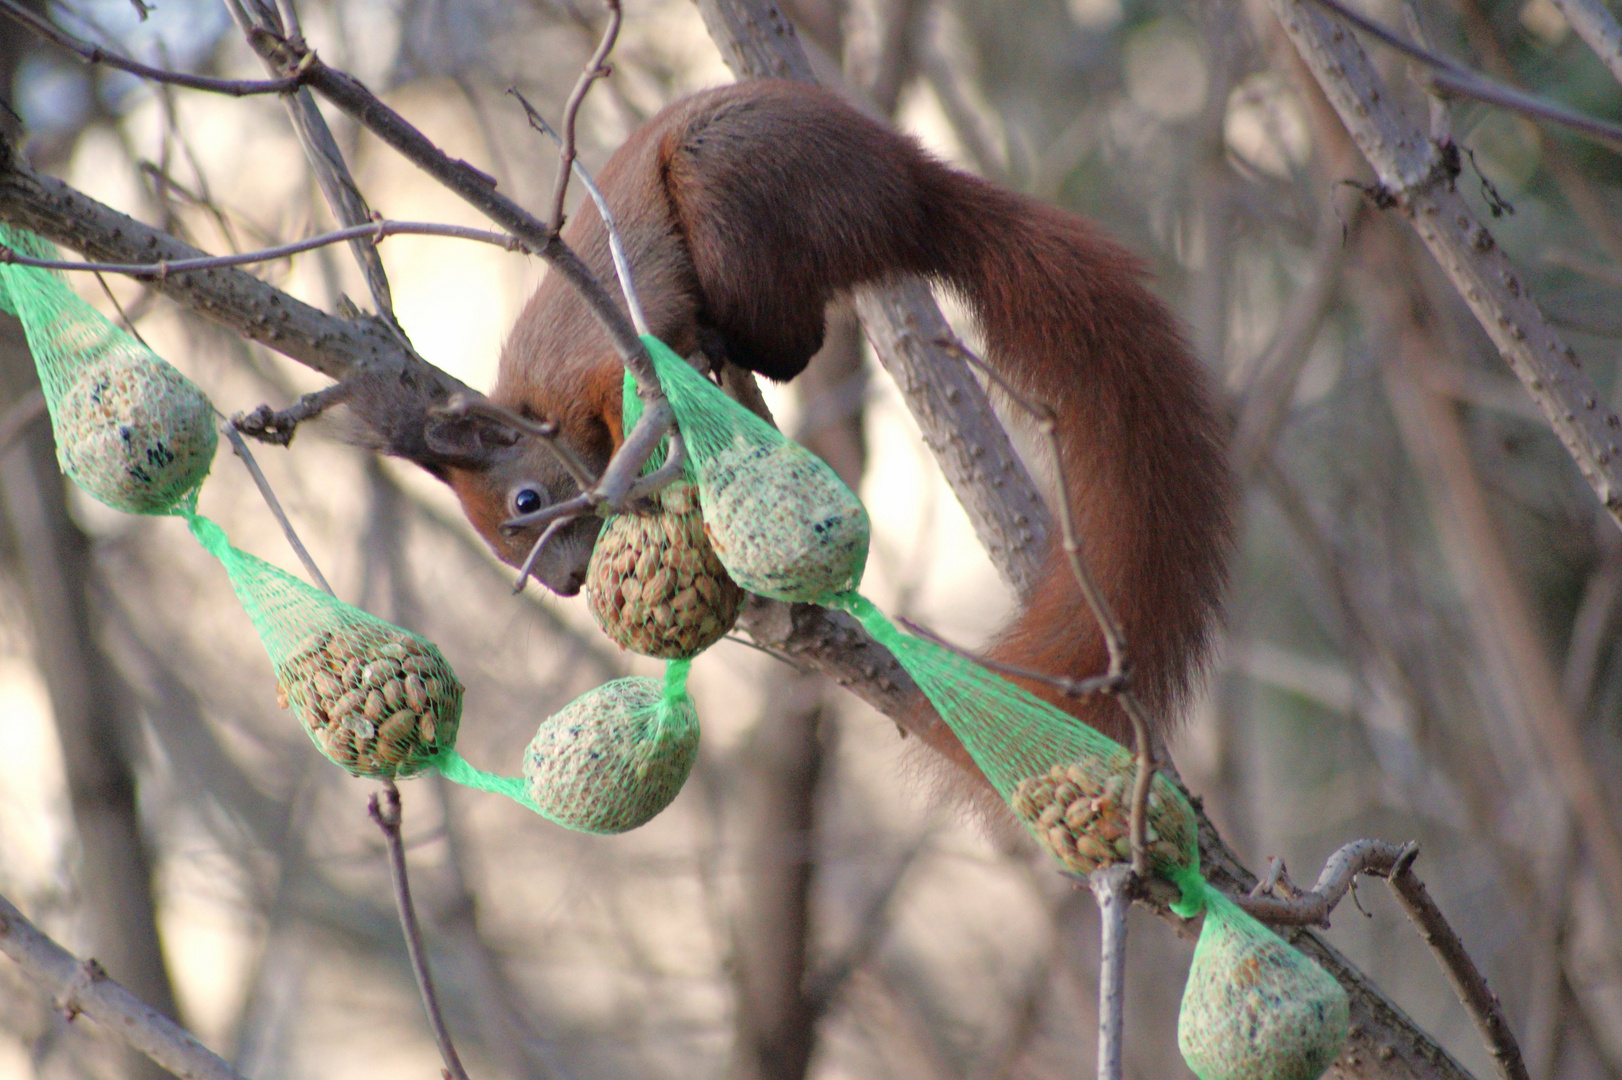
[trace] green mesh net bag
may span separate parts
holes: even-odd
[[[987,778],[1042,847],[1070,874],[1084,876],[1103,865],[1130,860],[1130,803],[1136,775],[1136,757],[1125,747],[976,663],[933,642],[901,631],[860,594],[848,593],[831,599],[830,605],[850,612],[897,660],[914,679]],[[1181,792],[1158,773],[1151,782],[1146,829],[1151,868],[1165,877],[1198,865],[1197,829],[1193,812]]]
[[[553,822],[575,830],[601,834],[621,833],[641,826],[664,810],[681,790],[696,760],[699,737],[697,714],[686,688],[689,660],[668,662],[664,681],[642,677],[615,680],[582,695],[542,723],[524,754],[522,777],[505,777],[480,770],[449,749],[434,764],[446,778],[465,785],[506,795]]]
[[[322,592],[276,567],[231,546],[221,528],[201,515],[187,514],[187,520],[198,541],[225,566],[234,589],[267,650],[278,679],[278,704],[291,709],[320,752],[353,775],[378,779],[402,779],[422,773],[454,746],[461,716],[463,687],[436,645]]]
[[[699,734],[698,716],[684,688],[688,661],[678,660],[669,664],[665,681],[639,677],[615,680],[581,696],[542,725],[523,755],[528,794],[546,817],[572,828],[593,833],[620,833],[644,824],[668,806],[683,787],[697,757]]]
[[[204,393],[180,372],[83,301],[59,276],[37,268],[0,264],[0,307],[21,319],[36,363],[51,417],[62,470],[91,495],[113,508],[132,513],[161,514],[173,512],[207,475],[218,443],[213,408]],[[48,244],[22,230],[0,225],[0,242],[26,255],[48,259],[57,257]]]
[[[725,571],[706,536],[695,485],[679,481],[658,493],[656,512],[624,512],[609,519],[598,539],[589,564],[586,591],[590,609],[602,630],[622,647],[646,656],[667,659],[690,659],[719,640],[731,629],[745,594]]]
[[[869,522],[863,505],[827,464],[730,399],[659,340],[642,337],[677,420],[697,482],[706,532],[719,560],[736,583],[748,591],[779,600],[812,602],[857,587],[864,569],[869,539]],[[635,413],[628,408],[625,424],[634,424]]]
[[[1340,1052],[1349,1032],[1349,999],[1344,989],[1327,972],[1208,885],[1203,896],[1206,915],[1183,996],[1178,1025],[1178,1045],[1192,1071],[1203,1080],[1317,1080]]]

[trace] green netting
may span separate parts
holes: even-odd
[[[37,268],[0,264],[0,306],[22,321],[48,403],[62,470],[94,497],[114,508],[132,513],[159,514],[174,512],[208,473],[217,444],[213,407],[201,390],[181,373],[78,297],[58,275]],[[25,254],[54,259],[50,246],[31,234],[0,224],[0,241]]]
[[[464,688],[436,646],[421,637],[330,596],[254,556],[234,548],[216,523],[190,512],[186,520],[200,543],[224,565],[236,592],[268,652],[278,680],[279,704],[292,710],[321,753],[354,775],[383,779],[405,778],[423,772],[456,743]]]
[[[827,464],[730,399],[655,337],[642,337],[677,420],[698,484],[706,531],[722,566],[743,589],[780,600],[813,602],[855,588],[860,582],[868,550],[869,522],[863,505]],[[634,411],[626,419],[627,426],[634,422]]]
[[[1348,994],[1333,977],[1214,889],[1206,887],[1205,923],[1194,955],[1181,1006],[1178,1029],[1179,1047],[1191,1069],[1203,1080],[1315,1080],[1327,1070],[1347,1038],[1349,1027]]]
[[[543,721],[524,755],[523,777],[504,777],[475,768],[452,749],[436,758],[435,768],[452,781],[510,797],[557,824],[580,831],[602,834],[622,833],[646,823],[664,809],[680,791],[696,759],[699,734],[697,715],[685,686],[690,662],[676,659],[666,665],[666,679],[630,678],[615,680],[578,697],[557,714]]]
[[[896,657],[951,728],[984,774],[1046,850],[1070,873],[1083,876],[1103,865],[1130,859],[1130,801],[1137,769],[1134,754],[1111,739],[955,652],[900,630],[855,590],[865,556],[868,524],[859,504],[830,469],[736,404],[662,345],[644,337],[692,458],[707,528],[722,563],[744,587],[784,599],[810,601],[847,611]],[[1152,869],[1181,887],[1177,911],[1185,917],[1208,912],[1180,1016],[1179,1045],[1201,1080],[1313,1080],[1326,1069],[1347,1034],[1347,995],[1333,979],[1211,887],[1200,875],[1195,815],[1181,791],[1160,775],[1150,787],[1146,836]],[[635,404],[627,394],[627,427],[635,418]]]
[[[622,647],[653,658],[690,659],[723,637],[732,627],[745,594],[724,570],[706,536],[695,485],[679,481],[658,493],[658,512],[624,512],[609,519],[598,539],[589,564],[586,591],[590,609],[604,632]]]
[[[1129,819],[1136,764],[1134,755],[1123,746],[976,663],[933,642],[902,632],[860,594],[849,593],[830,599],[830,605],[848,611],[893,655],[919,686],[989,780],[1039,842],[1069,872],[1084,875],[1105,864],[1130,859]],[[1160,774],[1151,782],[1147,833],[1152,868],[1168,876],[1181,867],[1198,867],[1197,831],[1193,813],[1183,795]]]
[[[530,797],[547,817],[571,828],[594,833],[617,833],[638,827],[662,811],[680,792],[696,760],[699,740],[698,717],[685,687],[690,660],[672,660],[667,664],[665,680],[637,677],[615,680],[585,694],[542,724],[524,754],[524,770]]]

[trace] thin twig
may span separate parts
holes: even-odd
[[[1127,925],[1126,917],[1131,904],[1137,875],[1132,869],[1121,864],[1113,864],[1094,871],[1089,878],[1089,884],[1099,905],[1102,929],[1099,988],[1098,1080],[1121,1080],[1124,1038],[1125,972]]]
[[[609,75],[612,71],[605,63],[617,40],[622,20],[620,0],[604,0],[608,13],[608,22],[597,48],[588,61],[566,101],[563,112],[559,167],[555,180],[549,219],[550,228],[555,233],[563,227],[564,202],[576,154],[576,122],[578,113],[587,93],[596,81]]]
[[[1108,674],[1079,679],[1053,675],[991,659],[951,642],[940,635],[905,617],[897,617],[895,621],[910,632],[996,673],[1043,683],[1060,691],[1067,696],[1079,698],[1098,693],[1115,692],[1121,685],[1122,677]]]
[[[76,54],[89,63],[108,66],[155,82],[238,97],[265,94],[283,94],[297,89],[303,83],[304,73],[302,69],[280,78],[269,80],[230,80],[184,74],[153,67],[118,55],[66,32],[41,15],[34,13],[13,0],[0,0],[0,12],[25,26],[34,33]]]
[[[1612,149],[1622,152],[1622,127],[1576,111],[1544,98],[1534,96],[1499,83],[1400,35],[1338,0],[1313,0],[1383,43],[1430,67],[1433,71],[1418,81],[1438,93],[1475,99],[1567,127]]]
[[[401,803],[398,790],[393,781],[384,780],[382,801],[375,793],[369,798],[368,812],[384,836],[393,888],[409,957],[431,1029],[450,1077],[454,1080],[469,1080],[445,1024],[427,963],[421,931],[410,890],[401,829]]]
[[[585,187],[598,211],[608,236],[612,261],[633,324],[641,335],[651,334],[635,287],[626,251],[614,217],[605,198],[589,172],[576,157],[572,162],[572,171]],[[563,139],[515,87],[508,91],[519,101],[531,126],[552,138],[562,149]]]
[[[70,1020],[82,1014],[105,1026],[109,1032],[182,1080],[245,1080],[238,1072],[175,1022],[156,1011],[109,977],[94,959],[81,961],[38,929],[5,897],[0,895],[0,950],[16,963],[23,973],[46,991],[54,1003]]]
[[[235,453],[243,461],[257,488],[281,527],[287,540],[315,584],[329,595],[336,595],[298,536],[275,494],[242,437],[231,423],[224,423],[219,426],[230,442]]]
[[[1231,898],[1236,904],[1261,921],[1276,925],[1327,926],[1329,916],[1351,887],[1357,875],[1387,876],[1405,850],[1404,846],[1381,841],[1364,839],[1348,843],[1332,854],[1326,862],[1317,882],[1311,890],[1284,897],[1267,894],[1269,889],[1258,887],[1261,891]],[[1282,877],[1282,863],[1277,873]]]
[[[1599,145],[1622,154],[1622,126],[1599,119],[1536,96],[1475,76],[1462,76],[1449,72],[1432,72],[1418,79],[1426,88],[1441,95],[1468,98],[1521,113],[1530,117],[1563,126]]]
[[[538,537],[520,568],[512,590],[514,594],[520,593],[524,588],[542,551],[550,540],[567,525],[583,515],[584,510],[571,510],[556,517]],[[568,506],[578,500],[572,500],[567,504],[560,504],[560,506]]]
[[[367,224],[345,228],[302,240],[239,254],[140,264],[110,263],[34,259],[0,244],[0,263],[53,270],[121,274],[129,277],[162,279],[171,274],[240,266],[283,258],[333,244],[360,238],[379,240],[391,235],[432,235],[482,242],[513,251],[528,252],[528,247],[514,236],[490,231],[437,223],[380,220]]]
[[[1403,850],[1390,871],[1388,884],[1403,909],[1432,949],[1459,999],[1469,1013],[1503,1080],[1527,1080],[1528,1074],[1518,1045],[1499,1002],[1459,938],[1428,893],[1423,883],[1411,870],[1419,851],[1418,843],[1413,843]]]

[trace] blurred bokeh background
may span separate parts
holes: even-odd
[[[787,6],[817,67],[953,163],[1098,219],[1142,256],[1231,402],[1244,485],[1243,538],[1218,662],[1172,748],[1184,777],[1253,868],[1278,855],[1306,882],[1329,851],[1358,836],[1423,842],[1420,870],[1501,996],[1537,1079],[1622,1077],[1622,921],[1605,903],[1540,736],[1559,709],[1581,729],[1614,829],[1622,806],[1622,536],[1400,217],[1366,206],[1367,169],[1258,0],[800,0]],[[1044,1078],[1091,1073],[1096,987],[1096,911],[1031,848],[993,842],[939,797],[893,725],[848,696],[740,643],[723,642],[694,667],[705,744],[694,780],[665,815],[623,838],[574,836],[506,801],[425,779],[403,785],[411,869],[451,1027],[475,1077]],[[251,1077],[319,1080],[437,1074],[365,800],[376,786],[341,775],[276,707],[272,671],[221,570],[174,521],[118,516],[65,487],[37,422],[0,457],[0,890],[60,940],[177,1015]],[[312,425],[289,449],[257,455],[338,595],[437,641],[469,688],[460,749],[476,764],[512,774],[539,719],[605,678],[650,668],[602,639],[579,600],[519,595],[434,480]],[[245,250],[332,227],[279,102],[161,89],[81,62],[0,19],[0,75],[35,166],[210,251]],[[586,0],[310,0],[300,12],[322,59],[358,75],[443,148],[489,172],[521,203],[544,210],[556,156],[524,123],[512,86],[555,118],[604,17]],[[803,382],[767,393],[782,425],[859,481],[877,524],[869,595],[967,645],[985,642],[1012,603],[848,313],[836,312],[826,351]],[[1622,319],[1622,170],[1616,156],[1483,106],[1454,106],[1450,130],[1471,153],[1458,180],[1613,405]],[[449,239],[391,238],[381,245],[400,320],[423,356],[478,387],[489,386],[504,331],[541,272],[538,262]],[[1603,116],[1618,116],[1622,92],[1546,0],[1427,0],[1364,9],[1484,71]],[[630,0],[613,70],[582,111],[582,160],[597,166],[636,124],[678,95],[731,77],[686,0]],[[226,412],[286,402],[323,380],[122,280],[76,276],[75,287],[199,382]],[[1379,886],[1341,908],[1327,936],[1479,1076],[1491,1066],[1431,958]],[[245,78],[261,71],[218,3],[161,0],[143,21],[128,0],[55,0],[43,9],[63,27],[157,65]],[[0,1078],[150,1075],[84,1021],[69,1023],[7,962],[0,960]],[[1191,945],[1140,913],[1132,922],[1127,1075],[1183,1077],[1174,1018]],[[473,212],[335,112],[328,117],[372,206],[390,218],[483,225]],[[222,453],[202,502],[239,545],[291,569],[296,561],[239,463]],[[332,247],[255,271],[326,310],[368,294],[345,249]],[[31,377],[16,323],[0,316],[0,405],[23,399]],[[1394,88],[1424,110],[1402,63],[1376,53]]]

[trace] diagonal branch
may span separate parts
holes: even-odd
[[[1622,418],[1599,407],[1599,396],[1579,360],[1536,305],[1514,267],[1453,185],[1459,166],[1457,148],[1430,140],[1405,113],[1345,26],[1316,6],[1324,0],[1270,0],[1275,14],[1379,178],[1385,194],[1407,214],[1421,238],[1523,384],[1607,510],[1622,524]]]
[[[245,1080],[232,1067],[183,1028],[136,998],[130,991],[108,977],[94,959],[81,961],[39,930],[7,899],[0,895],[0,950],[12,959],[30,979],[44,988],[58,1007],[71,1017],[82,1014],[91,1018],[181,1080]]]
[[[301,86],[284,99],[286,110],[306,157],[332,213],[341,227],[352,227],[368,221],[372,215],[346,163],[343,153],[309,90]],[[366,281],[378,315],[400,333],[393,311],[391,289],[374,239],[363,235],[350,239],[350,249]],[[251,38],[254,26],[269,25],[274,15],[262,5],[257,20],[239,0],[226,0],[226,7],[242,33]],[[289,32],[296,38],[302,34],[292,0],[279,0],[278,5]],[[266,68],[274,74],[274,66],[263,57]]]
[[[239,97],[268,94],[283,94],[296,90],[302,82],[302,73],[296,71],[286,76],[264,81],[219,79],[164,70],[118,55],[66,32],[46,18],[30,10],[13,0],[0,0],[0,13],[21,24],[36,34],[74,53],[89,63],[108,66],[156,82]]]

